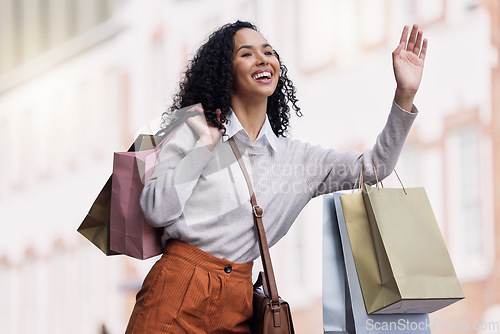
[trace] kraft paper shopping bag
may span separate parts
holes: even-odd
[[[360,279],[368,313],[428,313],[438,310],[464,298],[463,293],[448,252],[424,188],[378,188],[365,185],[362,192],[369,228],[360,225],[366,224],[366,220],[360,219],[361,206],[355,209],[349,197],[340,197]],[[366,247],[369,237],[368,228],[370,232],[372,242],[370,248]],[[380,272],[376,273],[375,261]],[[354,229],[362,229],[362,233]]]

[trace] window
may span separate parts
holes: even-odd
[[[360,35],[360,41],[363,46],[369,48],[375,47],[385,42],[387,31],[386,32],[388,22],[387,15],[389,12],[387,4],[385,0],[364,0],[359,3],[358,14],[359,15],[358,19]]]
[[[72,327],[69,321],[70,308],[67,305],[71,305],[69,297],[71,284],[69,274],[69,266],[71,261],[67,251],[59,240],[55,245],[54,250],[48,261],[48,271],[49,275],[48,280],[49,285],[47,287],[48,292],[51,297],[50,308],[46,320],[49,328],[48,333],[65,333]]]
[[[14,51],[13,42],[15,39],[13,25],[13,21],[12,10],[13,6],[11,2],[6,0],[0,0],[0,50],[3,50],[0,53],[0,75],[13,66],[14,66]]]
[[[445,11],[445,0],[419,0],[414,2],[416,13],[416,20],[422,24],[430,24],[444,19]]]
[[[459,148],[457,161],[461,176],[458,185],[458,204],[461,210],[462,219],[460,221],[461,227],[467,237],[464,243],[463,251],[470,256],[477,256],[481,254],[482,250],[480,227],[480,207],[478,171],[478,135],[476,129],[471,127],[457,131],[457,136]]]
[[[38,286],[40,279],[38,264],[39,259],[36,257],[35,252],[31,247],[26,251],[26,255],[20,269],[20,277],[22,289],[19,292],[20,304],[24,319],[30,319],[30,321],[20,321],[20,333],[33,333],[37,332],[40,323],[39,314],[39,306],[40,301],[38,293]]]
[[[33,140],[39,137],[39,129],[36,123],[36,118],[35,110],[30,106],[18,111],[20,119],[19,118],[20,131],[14,135],[17,137],[18,149],[20,152],[18,156],[19,161],[21,186],[26,187],[33,183],[36,174],[39,168],[39,162],[40,160],[39,155],[42,153],[39,149],[40,140]],[[26,130],[30,132],[28,134]]]
[[[303,70],[307,72],[311,72],[327,66],[336,61],[336,57],[341,53],[345,51],[345,46],[342,42],[348,42],[354,39],[352,35],[354,22],[354,17],[355,13],[353,5],[342,1],[319,0],[315,1],[313,6],[310,1],[298,1],[297,5],[298,19],[297,25],[298,41],[297,47],[298,53],[298,60]]]
[[[78,17],[79,11],[78,5],[80,1],[76,0],[72,0],[74,1],[68,1],[65,16],[66,16],[67,28],[68,35],[71,36],[76,35],[79,31]]]
[[[38,23],[39,38],[40,52],[46,51],[49,47],[50,39],[49,41],[50,23],[50,18],[49,13],[50,5],[50,0],[39,0],[38,5],[38,14],[39,18]]]
[[[0,259],[0,296],[3,296],[0,300],[0,333],[12,333],[16,332],[15,326],[18,319],[16,318],[18,307],[18,298],[15,297],[19,287],[17,283],[19,280],[15,266],[13,266],[5,256]]]
[[[160,29],[155,35],[153,40],[152,47],[151,72],[152,76],[151,81],[151,101],[153,101],[148,117],[153,118],[165,111],[165,107],[166,103],[165,99],[167,87],[167,79],[166,69],[167,53],[163,41],[163,34]],[[150,119],[146,119],[146,121],[150,121]]]
[[[491,155],[491,147],[487,140],[482,138],[479,127],[473,123],[450,131],[446,141],[446,161],[445,165],[447,209],[448,215],[447,226],[449,247],[459,278],[472,279],[486,275],[491,267],[491,254],[493,247],[493,222],[492,209],[489,204],[488,198],[492,196],[491,187],[486,180],[491,180],[491,171],[484,169],[492,163],[486,158]]]
[[[6,117],[2,117],[4,118],[0,118],[0,144],[0,161],[0,199],[7,195],[10,184],[9,169],[8,167],[10,163],[9,148],[10,145],[6,144],[10,142],[9,137],[8,124]]]
[[[23,5],[22,1],[12,1],[12,27],[14,38],[12,41],[12,48],[14,52],[14,65],[18,65],[24,61],[24,56],[23,43],[20,41],[23,41],[23,36],[24,24],[23,26],[24,18]]]

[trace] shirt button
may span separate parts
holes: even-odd
[[[229,265],[226,265],[224,269],[225,273],[229,274],[230,272],[231,274],[232,269],[233,268]]]

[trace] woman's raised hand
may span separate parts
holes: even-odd
[[[418,26],[414,24],[408,38],[409,27],[405,26],[402,33],[399,45],[392,54],[394,72],[397,85],[395,101],[399,106],[408,111],[412,110],[413,99],[419,87],[422,76],[428,41],[423,36],[423,32],[418,30]]]
[[[207,123],[204,113],[204,110],[200,104],[198,104],[188,110],[187,112],[199,112],[203,114],[188,118],[187,122],[196,132],[200,137],[198,141],[208,148],[211,151],[222,136],[222,130],[219,129]],[[216,110],[217,117],[220,121],[220,109]]]

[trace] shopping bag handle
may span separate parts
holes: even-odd
[[[400,183],[405,194],[406,195],[408,195],[406,190],[402,182],[402,181],[399,176],[395,168],[394,167],[394,172],[396,175]]]
[[[377,188],[379,191],[380,193],[379,182],[380,182],[381,185],[383,189],[384,187],[382,181],[379,181],[378,176],[376,170],[374,162],[372,157],[372,164],[376,179],[376,184]],[[364,181],[364,166],[362,163],[362,168],[360,177],[361,179],[359,184],[359,188],[361,191]]]
[[[372,165],[376,179],[376,183],[378,191],[380,192],[380,191],[379,182],[380,184],[383,189],[384,188],[383,184],[381,180],[379,181],[378,176],[374,162],[373,157],[372,158]],[[406,195],[408,195],[404,185],[396,170],[396,168],[393,169],[395,170],[393,170],[398,179],[399,183],[400,183],[405,194]],[[362,165],[361,176],[360,189],[362,189],[364,177],[364,165]]]
[[[190,118],[199,115],[203,115],[203,112],[198,110],[198,105],[203,111],[203,107],[199,104],[195,104],[197,105],[193,105],[186,107],[182,108],[176,111],[178,115],[172,119],[171,123],[166,126],[165,128],[161,128],[154,136],[163,137],[168,135],[173,129],[177,128],[185,122]]]

